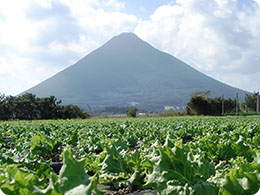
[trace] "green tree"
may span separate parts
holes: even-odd
[[[222,111],[222,98],[218,97],[219,98],[207,98],[204,96],[199,95],[195,96],[193,95],[189,101],[186,107],[186,110],[187,114],[192,115],[209,115],[216,116],[221,115]],[[224,111],[227,113],[234,112],[236,103],[235,100],[233,100],[229,98],[224,100]]]
[[[61,100],[56,100],[58,99],[54,96],[49,96],[51,97],[39,98],[38,101],[38,108],[40,112],[40,118],[43,119],[56,119],[61,118],[61,108],[60,103],[61,105]]]
[[[19,97],[14,98],[16,102],[16,109],[15,107],[16,113],[16,118],[18,119],[27,120],[31,120],[38,119],[39,117],[39,112],[37,108],[37,99],[35,95],[28,93],[25,94],[21,96],[17,96]]]
[[[74,118],[86,118],[90,116],[82,110],[77,106],[73,105],[61,106],[61,101],[54,96],[47,97],[43,98],[37,98],[34,94],[27,93],[20,96],[7,96],[7,97],[0,93],[0,120],[7,120],[11,119],[28,120],[43,119]]]
[[[61,118],[66,119],[79,118],[86,119],[84,118],[88,118],[91,116],[85,112],[77,106],[76,105],[68,104],[70,105],[63,106],[61,109]]]
[[[27,93],[19,97],[11,96],[6,97],[6,111],[10,114],[9,119],[31,120],[32,120],[40,118],[39,117],[39,112],[37,108],[37,100],[36,96],[32,94]]]
[[[10,117],[10,112],[8,110],[6,102],[6,98],[5,95],[0,93],[0,120],[8,120]]]
[[[194,96],[196,97],[192,97],[188,103],[186,107],[187,114],[192,115],[209,115],[210,111],[210,105],[207,99],[202,96]]]
[[[137,109],[135,108],[129,108],[126,112],[127,116],[130,117],[136,117],[137,111]]]
[[[241,107],[243,111],[256,112],[257,98],[257,94],[255,91],[252,95],[247,94],[246,93],[245,102],[241,104]],[[260,105],[259,108],[260,110]]]
[[[230,99],[225,99],[224,102],[224,109],[225,113],[231,113],[236,111],[236,100],[234,99],[228,98]]]

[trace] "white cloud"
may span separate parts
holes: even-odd
[[[109,1],[105,1],[105,6],[107,6],[115,8],[115,9],[120,10],[124,8],[125,6],[125,2],[118,2],[115,0],[107,0]]]
[[[253,0],[257,3],[258,3],[259,7],[260,5],[260,0]]]
[[[132,15],[120,13],[120,10],[124,8],[125,3],[114,0],[105,1],[91,0],[41,0],[37,1],[31,0],[26,0],[22,1],[16,0],[12,0],[8,1],[0,0],[0,92],[14,95],[20,93],[44,80],[66,67],[74,63],[113,36],[123,31],[132,31],[137,23],[137,18]]]
[[[199,70],[213,77],[237,87],[252,91],[260,90],[259,84],[260,78],[252,75],[260,75],[260,53],[258,52],[260,49],[260,7],[250,1],[246,2],[233,0],[217,0],[213,1],[203,0],[177,0],[175,5],[165,5],[157,8],[149,20],[141,20],[135,30],[136,34],[156,47],[172,54]],[[257,80],[251,83],[251,77]],[[241,82],[241,75],[243,75],[243,82]]]
[[[47,78],[50,74],[56,73],[58,70],[54,68],[46,68],[42,66],[36,67],[38,66],[34,66],[33,61],[27,58],[23,58],[11,53],[7,53],[6,52],[5,57],[0,57],[0,68],[1,66],[0,73],[0,85],[1,93],[8,91],[10,95],[11,94],[16,94],[21,92],[27,89],[31,84],[32,83],[39,83],[43,78]]]
[[[114,36],[125,31],[134,31],[142,38],[156,47],[172,54],[199,70],[215,78],[232,85],[252,91],[259,90],[260,76],[259,62],[260,56],[260,4],[259,0],[250,0],[246,1],[240,0],[176,0],[176,3],[158,7],[149,19],[145,20],[124,12],[127,8],[123,1],[115,0],[25,0],[0,0],[0,92],[13,95],[22,92],[56,73],[58,71],[72,64]]]
[[[113,36],[118,34],[124,31],[132,31],[136,25],[137,21],[136,17],[132,15],[122,13],[118,11],[105,11],[104,9],[98,8],[89,7],[85,2],[80,0],[76,1],[67,1],[66,3],[71,9],[72,14],[77,20],[79,24],[81,29],[89,36],[95,37],[95,39],[103,40],[103,42],[109,39]],[[106,1],[111,7],[113,3],[117,7],[118,3],[118,2],[114,0],[112,1]],[[119,8],[124,6],[118,6]]]

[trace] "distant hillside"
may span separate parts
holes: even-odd
[[[64,104],[76,104],[86,109],[88,104],[94,110],[101,109],[112,106],[122,107],[134,105],[140,108],[151,111],[162,111],[167,106],[171,108],[182,107],[186,105],[191,95],[194,91],[206,91],[210,90],[213,97],[224,95],[228,97],[234,98],[237,92],[242,99],[246,92],[225,84],[207,76],[174,57],[166,53],[156,49],[146,42],[143,41],[132,33],[124,33],[115,37],[76,63],[36,86],[26,91],[35,94],[40,97],[53,95],[62,100]]]

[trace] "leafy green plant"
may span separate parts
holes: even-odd
[[[148,180],[146,184],[146,188],[153,188],[160,194],[199,194],[203,193],[208,194],[217,194],[217,188],[213,185],[206,181],[210,177],[210,172],[206,173],[205,170],[212,170],[210,163],[205,163],[198,158],[196,160],[189,151],[182,144],[182,142],[178,142],[175,144],[168,138],[163,146],[155,146],[153,156],[151,162],[153,165],[153,169],[152,173],[148,176]]]
[[[97,189],[100,184],[118,189],[128,187],[132,190],[140,190],[146,188],[153,188],[160,194],[254,194],[259,191],[259,158],[260,148],[259,144],[260,130],[260,122],[258,117],[177,117],[171,118],[105,119],[78,120],[16,121],[0,122],[0,188],[3,193],[10,194],[103,194]],[[50,166],[52,162],[61,163],[62,167],[56,175]]]
[[[52,151],[54,147],[53,144],[48,137],[42,134],[38,135],[36,135],[31,138],[31,143],[30,141],[31,149],[32,153],[36,155],[38,155],[44,157],[50,156]]]

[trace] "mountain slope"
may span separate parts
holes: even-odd
[[[64,104],[72,103],[84,107],[88,104],[94,109],[97,109],[110,106],[127,106],[137,103],[140,108],[156,111],[162,110],[164,106],[185,106],[191,95],[195,90],[200,91],[211,91],[213,96],[220,96],[223,94],[227,97],[234,97],[237,92],[241,97],[247,92],[229,86],[205,75],[196,70],[174,57],[158,50],[142,40],[132,33],[124,33],[113,38],[101,47],[95,50],[75,64],[62,71],[27,91],[41,97],[53,95],[62,100]]]

